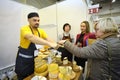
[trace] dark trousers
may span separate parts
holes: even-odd
[[[58,51],[62,52],[62,58],[61,58],[63,61],[64,57],[67,57],[69,61],[72,61],[72,55],[73,57],[72,53],[70,53],[67,49],[60,47],[59,46]]]

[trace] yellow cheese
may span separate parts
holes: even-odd
[[[54,70],[56,71],[49,72],[49,78],[57,78],[58,76],[59,71],[58,70]]]
[[[59,73],[58,77],[59,79],[60,80],[70,80],[70,75]]]
[[[47,48],[51,48],[49,46],[45,45],[44,44],[44,49],[47,50],[49,49]]]
[[[66,67],[60,66],[59,69],[60,73],[65,74],[67,73],[67,71]]]
[[[39,67],[35,67],[35,72],[37,73],[41,73],[47,70],[48,68],[47,64],[43,64],[43,65]]]
[[[73,67],[73,71],[77,72],[80,71],[80,67],[76,65],[74,66]]]
[[[54,79],[50,78],[49,80],[59,80],[56,78],[52,78]]]
[[[49,63],[48,70],[50,72],[58,70],[58,64],[54,63],[51,63],[50,65]]]
[[[48,70],[46,70],[46,71],[42,73],[38,73],[34,72],[34,74],[38,76],[42,76],[46,77],[48,74]]]
[[[64,77],[62,73],[61,74],[60,72],[58,76],[59,80],[63,80]]]

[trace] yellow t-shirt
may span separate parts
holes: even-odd
[[[28,41],[30,40],[24,38],[25,35],[28,34],[33,34],[34,32],[34,35],[38,36],[39,38],[39,36],[38,32],[39,31],[40,35],[41,38],[46,39],[47,37],[47,35],[45,31],[39,28],[38,29],[38,31],[36,29],[32,29],[32,31],[31,30],[29,26],[30,25],[25,25],[27,26],[23,26],[20,31],[20,47],[27,49],[29,46],[31,42],[32,41]],[[33,33],[31,32],[33,31]]]

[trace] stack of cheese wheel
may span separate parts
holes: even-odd
[[[74,61],[73,64],[73,71],[78,72],[80,71],[80,67],[76,64],[76,61]]]
[[[39,62],[35,63],[35,65],[34,74],[40,76],[47,76],[48,72],[48,66],[45,60],[42,60],[38,63]]]
[[[60,72],[58,76],[59,80],[70,80],[70,76],[68,75],[67,74],[67,67],[63,66],[60,66],[59,69]]]
[[[59,70],[58,64],[54,63],[50,63],[52,64],[49,64],[48,68],[49,76],[49,80],[58,80],[58,76]]]
[[[73,71],[71,66],[60,66],[59,69],[60,72],[58,78],[59,76],[59,80],[73,80],[76,76],[75,72]]]

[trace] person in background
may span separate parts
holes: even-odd
[[[63,30],[64,32],[63,33],[59,35],[58,39],[59,41],[62,40],[66,40],[66,39],[73,43],[74,41],[74,37],[71,33],[70,35],[71,25],[69,23],[65,23],[63,26]]]
[[[24,25],[26,26],[21,27],[20,32],[20,44],[17,55],[16,60],[15,69],[16,75],[17,73],[18,80],[22,80],[26,77],[34,72],[34,52],[37,48],[36,49],[36,44],[42,45],[46,45],[50,46],[53,41],[49,38],[48,37],[45,31],[39,28],[39,23],[40,21],[38,13],[34,12],[32,12],[28,14],[28,19],[29,25]]]
[[[96,38],[94,33],[90,33],[90,29],[89,22],[87,21],[83,21],[82,23],[81,21],[80,27],[81,33],[77,34],[76,39],[75,45],[79,47],[83,47],[87,46],[87,43],[88,39],[96,39]],[[75,55],[75,60],[77,63],[77,65],[79,65],[83,67],[84,70],[85,64],[85,63],[87,60],[88,59],[77,57]]]
[[[89,64],[90,64],[89,67],[90,68],[88,72],[89,72],[87,78],[87,80],[119,80],[120,78],[120,40],[118,36],[117,38],[118,32],[118,27],[117,25],[112,18],[103,18],[101,19],[100,19],[95,27],[95,33],[97,40],[93,44],[82,48],[81,46],[81,48],[72,44],[71,42],[65,40],[59,41],[59,43],[64,45],[64,48],[68,50],[73,54],[77,56],[77,57],[89,59],[91,60]],[[53,47],[57,49],[58,48],[60,48],[58,47],[60,46],[55,43]]]
[[[58,36],[58,41],[59,39],[58,43],[60,40],[68,40],[73,43],[74,43],[74,37],[71,33],[70,35],[71,25],[69,23],[65,23],[63,26],[63,30],[64,32]],[[70,62],[71,60],[72,62],[72,54],[68,53],[70,52],[64,48],[61,47],[61,49],[60,47],[58,51],[62,52],[62,61],[66,56]]]

